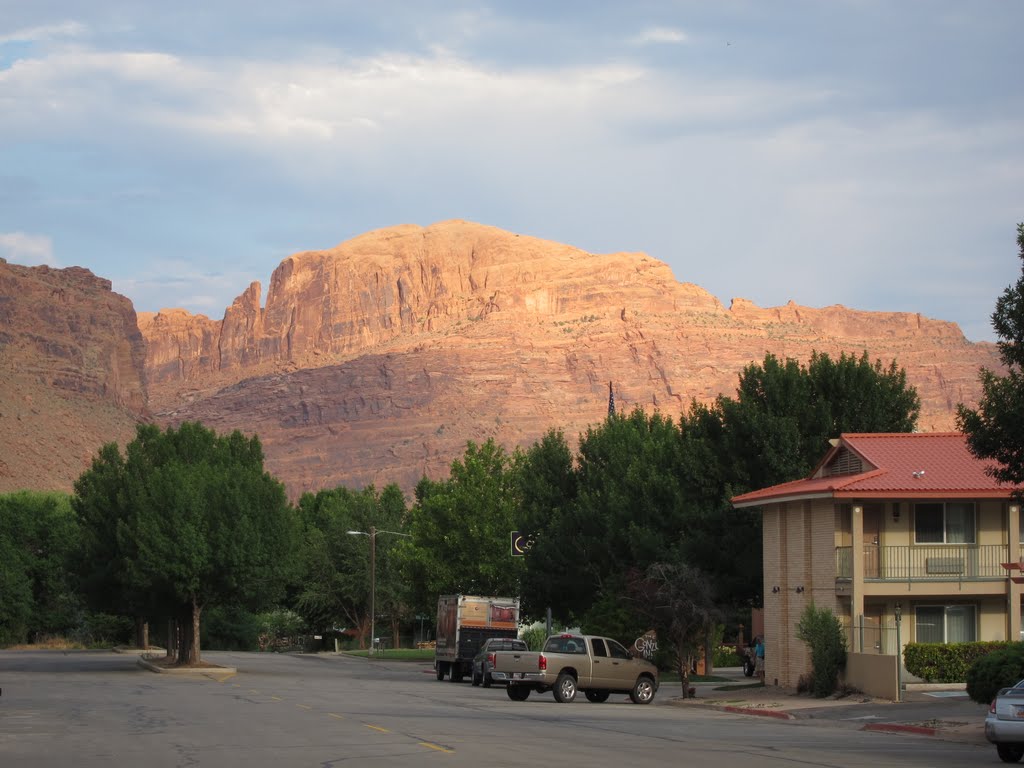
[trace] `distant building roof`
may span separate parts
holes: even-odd
[[[816,498],[1010,498],[1015,490],[1014,486],[999,483],[985,471],[992,463],[976,458],[968,449],[965,436],[958,432],[944,433],[860,433],[844,434],[831,442],[833,446],[808,478],[781,484],[739,495],[732,499],[733,506],[741,508],[762,505],[767,503]]]

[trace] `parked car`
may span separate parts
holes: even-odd
[[[477,686],[490,687],[494,681],[491,672],[494,667],[495,653],[499,651],[528,651],[528,647],[525,641],[512,638],[490,638],[485,640],[479,651],[474,658],[472,664],[472,685]]]
[[[1012,687],[1001,689],[991,704],[985,723],[985,735],[988,741],[996,745],[997,753],[1003,762],[1014,763],[1019,762],[1024,755],[1024,679]]]
[[[551,691],[560,704],[574,701],[577,691],[583,691],[588,701],[598,703],[606,701],[612,693],[627,693],[635,704],[648,704],[653,700],[659,684],[658,668],[646,659],[634,657],[624,646],[610,638],[567,633],[548,637],[542,652],[496,651],[492,673],[493,680],[507,682],[507,695],[514,701],[525,701],[532,691],[540,693]]]

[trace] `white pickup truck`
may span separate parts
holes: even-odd
[[[583,691],[590,702],[605,702],[612,693],[627,693],[635,704],[646,704],[652,701],[659,685],[658,668],[646,659],[633,657],[625,647],[611,638],[566,633],[548,637],[542,652],[514,651],[499,651],[495,653],[491,675],[494,681],[507,683],[507,694],[513,701],[525,701],[532,690],[541,693],[551,690],[557,702],[566,703],[574,700],[578,691]]]

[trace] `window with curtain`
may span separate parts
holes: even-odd
[[[915,544],[974,544],[976,539],[975,527],[975,508],[973,502],[930,502],[914,504]]]
[[[919,606],[915,608],[915,625],[916,643],[947,643],[972,642],[977,640],[977,618],[976,605],[950,605],[948,606]]]

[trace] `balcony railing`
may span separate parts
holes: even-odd
[[[1008,559],[1008,547],[1004,545],[970,545],[966,545],[862,546],[863,566],[863,577],[865,581],[968,581],[1006,579],[1007,571],[1000,565]],[[838,579],[851,579],[853,574],[852,547],[836,547],[836,573]]]

